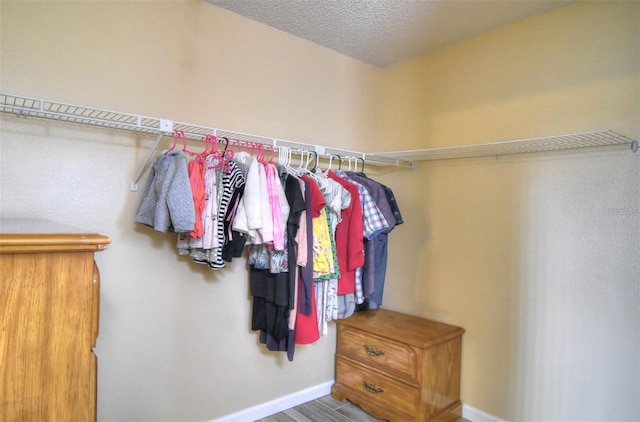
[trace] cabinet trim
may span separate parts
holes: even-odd
[[[0,253],[24,253],[47,252],[61,252],[100,251],[106,249],[111,240],[108,237],[97,234],[0,234]]]

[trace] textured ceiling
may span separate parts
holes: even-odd
[[[364,0],[205,0],[210,3],[284,31],[377,67],[385,67],[435,49],[550,10],[567,4],[572,1],[524,0]]]

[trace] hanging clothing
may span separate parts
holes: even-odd
[[[349,205],[343,210],[341,215],[342,219],[337,225],[335,234],[337,254],[338,261],[341,272],[338,282],[338,295],[351,294],[355,293],[355,275],[356,269],[364,265],[363,220],[361,204],[357,187],[353,184],[339,177],[332,171],[328,171],[327,176],[341,185],[350,195],[351,201]]]
[[[152,167],[135,216],[135,221],[149,226],[160,232],[172,231],[177,232],[191,232],[195,226],[195,208],[189,180],[186,155],[181,151],[168,151],[167,153],[161,154],[157,157]]]
[[[284,250],[284,226],[283,219],[285,222],[289,212],[289,206],[284,196],[284,192],[275,166],[266,163],[265,167],[265,171],[267,183],[268,197],[268,201],[270,206],[273,222],[273,247],[275,250],[282,251]]]
[[[259,165],[256,159],[250,156],[246,153],[238,153],[234,160],[242,160],[247,169],[245,180],[245,188],[241,203],[239,203],[235,218],[232,225],[232,229],[246,235],[248,244],[257,244],[262,243],[259,238],[257,229],[262,227],[261,184],[260,185]]]
[[[219,198],[218,194],[220,187],[220,175],[216,175],[216,166],[220,161],[212,156],[207,156],[204,160],[204,207],[201,213],[202,227],[202,232],[200,236],[194,238],[191,233],[187,236],[179,235],[177,243],[178,253],[182,255],[190,255],[194,262],[201,264],[207,264],[211,249],[218,247],[216,222],[219,203]],[[188,163],[191,165],[198,159]],[[192,180],[192,188],[194,184]],[[194,192],[194,199],[196,195]]]
[[[371,240],[389,228],[389,224],[368,191],[363,185],[352,179],[344,172],[339,171],[336,174],[340,177],[356,185],[361,202],[362,207],[364,234],[364,239]],[[359,304],[363,303],[365,299],[363,281],[362,277],[364,272],[362,266],[356,270],[355,281],[355,289],[356,303]]]
[[[365,177],[360,173],[354,173],[348,172],[348,177],[364,186],[367,190],[385,219],[389,224],[387,228],[375,238],[365,240],[365,263],[363,267],[363,289],[364,297],[375,304],[375,308],[380,307],[382,295],[375,294],[375,300],[373,296],[377,289],[382,290],[384,283],[384,275],[386,274],[387,246],[388,233],[392,231],[396,224],[396,219],[387,198],[385,191],[381,185],[374,181]]]
[[[340,267],[337,256],[337,247],[335,239],[336,228],[341,219],[342,210],[347,208],[351,201],[350,193],[334,180],[328,178],[327,175],[320,172],[315,178],[326,202],[325,210],[329,228],[328,237],[330,244],[334,268],[330,273],[322,275],[314,273],[315,288],[319,330],[322,336],[328,335],[328,323],[329,321],[338,319],[338,279],[340,276]]]
[[[284,184],[285,194],[290,208],[287,223],[286,239],[288,266],[289,270],[288,274],[289,292],[289,316],[287,344],[287,356],[289,361],[293,361],[295,348],[295,331],[297,311],[299,272],[297,265],[297,254],[299,247],[297,237],[301,224],[302,217],[305,211],[305,202],[299,182],[292,176],[286,176]],[[306,226],[302,229],[306,232]]]
[[[200,247],[203,249],[211,249],[219,246],[217,239],[217,226],[216,221],[218,217],[219,197],[219,191],[218,182],[220,175],[216,167],[219,164],[213,156],[205,157],[205,207],[203,213],[203,222],[204,232],[202,236],[200,244],[191,244],[192,247]]]
[[[252,300],[251,328],[259,333],[259,342],[269,350],[286,352],[289,360],[293,360],[296,344],[311,344],[328,333],[328,321],[351,316],[357,309],[374,309],[382,304],[388,250],[388,234],[403,220],[391,189],[360,173],[334,172],[300,175],[304,171],[270,164],[240,151],[231,161],[216,153],[203,154],[190,161],[183,151],[169,151],[156,159],[136,214],[136,221],[160,231],[176,231],[178,254],[190,256],[194,262],[207,265],[214,270],[221,269],[248,249],[249,289]]]
[[[374,238],[388,228],[389,224],[380,210],[372,197],[364,186],[349,177],[349,175],[339,170],[336,174],[346,180],[356,185],[361,201],[362,210],[364,225],[364,234],[365,238],[370,239]]]
[[[244,234],[233,230],[232,225],[235,218],[238,206],[244,192],[244,185],[240,185],[234,192],[231,197],[227,213],[224,219],[224,227],[226,242],[222,249],[222,258],[227,262],[232,262],[233,258],[237,258],[241,257],[246,243],[246,238]]]
[[[300,225],[302,213],[305,211],[305,200],[298,180],[291,176],[287,176],[285,184],[285,193],[290,209],[289,216],[287,220],[287,242],[288,256],[289,280],[290,290],[293,291],[294,289],[296,277],[297,257],[299,249],[296,239]],[[296,303],[295,298],[290,297],[289,308],[293,309]]]
[[[219,191],[219,201],[218,210],[216,216],[216,234],[218,246],[213,249],[208,262],[210,268],[215,269],[220,269],[226,266],[223,256],[223,245],[228,241],[224,227],[225,223],[224,217],[227,213],[234,192],[238,189],[242,188],[245,184],[245,179],[237,164],[232,161],[228,161],[223,168],[222,187]]]
[[[312,200],[312,195],[313,183],[301,178],[300,183],[304,185],[304,192],[306,207],[305,217],[306,219],[306,239],[307,237],[306,265],[300,267],[300,275],[297,312],[296,321],[295,342],[298,344],[309,344],[319,340],[319,336],[315,297],[313,283],[313,236],[312,221],[313,215],[318,215],[323,207],[322,200],[315,197]]]
[[[202,236],[204,232],[203,222],[203,218],[202,214],[205,207],[206,199],[206,193],[204,175],[205,177],[204,164],[202,159],[193,159],[188,164],[188,171],[191,188],[194,201],[195,215],[195,225],[194,229],[188,233],[191,238],[197,238]]]
[[[226,235],[225,224],[225,217],[228,212],[231,201],[237,191],[242,192],[245,184],[245,179],[237,164],[231,161],[223,162],[216,158],[208,157],[205,161],[205,184],[207,196],[204,209],[202,214],[204,231],[202,236],[194,239],[182,234],[178,235],[177,246],[180,255],[189,255],[194,262],[205,265],[214,270],[225,268],[226,264],[223,258],[224,245],[228,243],[229,239]]]
[[[252,268],[250,275],[250,292],[253,298],[252,323],[252,329],[260,332],[260,342],[266,345],[268,350],[275,351],[286,351],[289,337],[288,318],[289,314],[288,303],[289,291],[287,277],[285,273],[273,274],[266,270],[260,270]]]
[[[388,202],[392,210],[396,222],[396,226],[402,224],[403,224],[403,219],[396,200],[395,196],[390,188],[384,185],[380,184],[383,188],[387,197]]]
[[[308,315],[301,312],[297,313],[296,321],[295,340],[295,344],[310,344],[316,342],[321,337],[318,328],[318,322],[316,308],[317,308],[316,297],[312,290],[311,299],[311,303],[310,305],[311,311]],[[299,295],[298,297],[300,302],[302,300],[303,296]]]

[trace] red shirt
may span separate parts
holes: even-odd
[[[304,180],[309,184],[310,192],[310,207],[311,217],[315,218],[319,217],[326,204],[324,197],[316,181],[307,175],[304,175],[300,178]]]
[[[337,226],[335,236],[337,257],[341,276],[338,280],[338,294],[341,295],[351,293],[355,293],[355,270],[364,265],[364,243],[363,239],[364,227],[361,204],[357,186],[337,176],[332,171],[328,171],[328,177],[342,185],[351,195],[351,203],[347,209],[342,210],[341,216],[342,220]]]

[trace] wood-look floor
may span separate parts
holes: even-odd
[[[385,421],[369,415],[357,406],[348,402],[342,403],[328,395],[262,419],[255,422],[380,422]]]
[[[376,418],[366,413],[359,407],[347,401],[343,403],[332,398],[330,394],[317,399],[259,420],[254,422],[386,422],[386,420]],[[448,414],[442,416],[437,419],[438,422],[472,422],[459,416]]]

